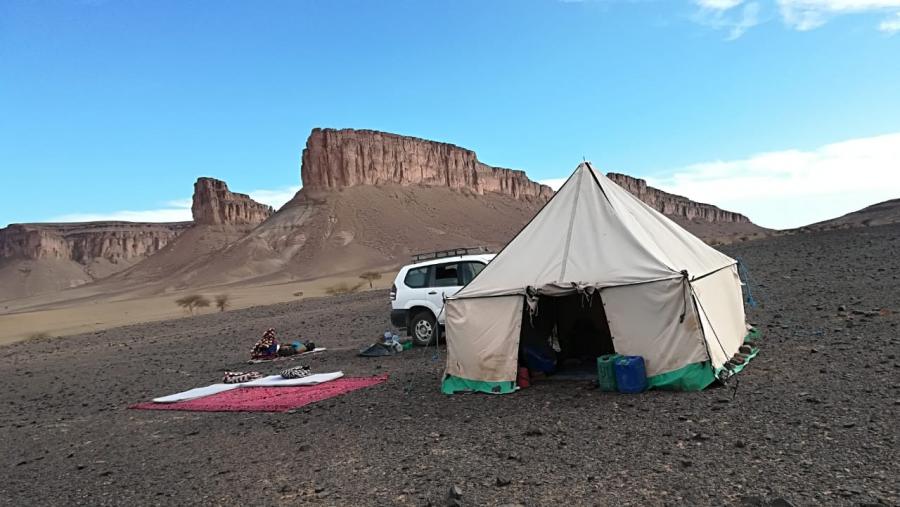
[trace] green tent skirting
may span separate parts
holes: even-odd
[[[673,371],[653,376],[647,378],[648,389],[654,389],[684,391],[696,391],[703,390],[715,381],[722,368],[714,370],[708,361],[693,363]],[[516,391],[515,381],[493,382],[473,380],[447,375],[442,382],[441,391],[445,394],[452,394],[462,392],[481,392],[491,394],[506,394]],[[745,338],[744,343],[753,345],[753,350],[744,363],[738,365],[732,369],[733,374],[737,374],[757,355],[759,350],[754,344],[762,337],[760,331],[753,329]]]
[[[450,375],[446,375],[442,383],[441,390],[443,394],[453,394],[461,392],[481,392],[489,394],[505,394],[513,392],[517,389],[515,381],[508,381],[496,382],[472,380]]]

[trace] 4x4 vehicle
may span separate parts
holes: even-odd
[[[392,308],[391,321],[394,326],[405,329],[416,345],[427,345],[434,342],[434,331],[437,325],[443,326],[445,317],[443,309],[445,297],[451,296],[472,280],[495,256],[482,247],[476,248],[464,248],[419,254],[413,257],[414,263],[403,267],[398,273],[392,286],[390,296]]]

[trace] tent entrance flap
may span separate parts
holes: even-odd
[[[594,369],[597,356],[615,353],[603,302],[599,294],[574,293],[560,296],[540,296],[534,309],[527,306],[523,309],[520,340],[520,363],[534,369],[549,372],[568,367],[577,368],[585,364]]]

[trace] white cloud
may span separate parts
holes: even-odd
[[[103,213],[73,213],[56,216],[47,221],[51,222],[74,222],[107,221],[154,222],[171,222],[192,221],[191,209],[192,199],[188,198],[180,198],[163,202],[163,207],[146,210],[122,210]],[[293,197],[301,186],[287,186],[274,189],[262,189],[253,191],[249,193],[252,199],[271,206],[277,210]]]
[[[133,211],[129,210],[115,211],[107,213],[80,213],[66,214],[51,218],[48,222],[75,222],[108,221],[151,222],[174,222],[191,221],[192,217],[190,208],[166,208],[147,210]]]
[[[740,37],[749,29],[761,23],[761,12],[777,9],[783,22],[790,28],[799,31],[808,31],[821,27],[834,17],[852,14],[889,14],[877,27],[881,31],[890,35],[900,31],[900,0],[758,0],[750,2],[743,0],[691,0],[692,4],[699,8],[692,15],[693,21],[716,30],[727,30],[728,34],[725,40],[734,40]]]
[[[271,206],[277,210],[293,198],[296,193],[300,190],[301,186],[287,186],[275,189],[264,189],[251,191],[249,195],[254,200]]]
[[[709,9],[722,10],[727,10],[735,7],[743,3],[743,0],[694,0],[694,3],[703,8]]]
[[[836,217],[877,202],[900,197],[900,171],[896,170],[900,154],[900,132],[874,137],[856,139],[825,145],[813,150],[786,150],[756,154],[744,159],[698,163],[664,173],[654,178],[648,178],[648,183],[664,190],[745,214],[759,225],[775,228],[790,228]]]
[[[539,180],[538,182],[542,184],[546,185],[550,187],[555,191],[559,189],[562,185],[568,178],[553,178],[549,179]]]
[[[883,32],[892,35],[900,31],[900,11],[894,16],[886,19],[882,21],[879,25],[878,29]]]
[[[726,40],[734,40],[740,37],[750,28],[759,24],[760,6],[758,2],[743,3],[743,0],[694,0],[700,8],[693,16],[693,20],[697,23],[718,30],[726,30],[728,34]],[[737,8],[741,3],[743,7]]]
[[[900,9],[900,0],[777,0],[783,21],[790,27],[800,31],[808,31],[819,27],[823,25],[834,16],[848,14],[873,13],[883,12],[891,10]],[[879,29],[886,23],[882,22]]]
[[[745,33],[746,31],[759,23],[759,15],[760,9],[759,4],[755,2],[752,2],[745,5],[740,16],[734,24],[730,28],[727,40],[735,40]]]
[[[185,198],[183,199],[178,199],[167,201],[164,203],[166,207],[177,208],[191,208],[192,204],[192,198]]]

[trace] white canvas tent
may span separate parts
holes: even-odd
[[[475,279],[446,302],[446,327],[448,358],[442,391],[450,393],[466,390],[506,393],[514,389],[518,366],[520,334],[528,312],[534,313],[542,299],[574,294],[601,299],[611,337],[617,354],[643,356],[651,385],[663,385],[686,374],[703,374],[706,386],[739,349],[747,333],[740,282],[736,261],[712,248],[593,169],[589,163],[582,163],[538,214]]]

